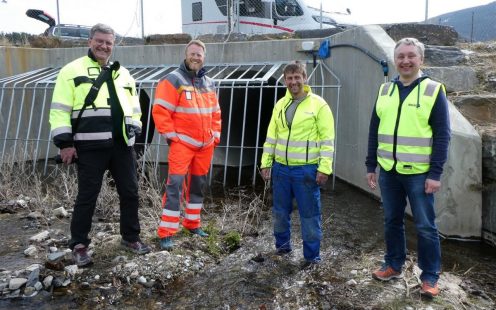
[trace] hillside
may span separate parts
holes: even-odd
[[[496,1],[486,5],[478,6],[444,14],[428,19],[429,23],[450,26],[452,26],[459,34],[461,38],[470,42],[496,40],[496,23],[493,22],[496,15]]]

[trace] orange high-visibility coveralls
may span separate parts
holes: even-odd
[[[163,199],[163,211],[158,230],[159,239],[172,236],[179,230],[181,193],[185,190],[186,202],[185,214],[182,224],[187,229],[193,229],[201,227],[200,214],[203,204],[203,190],[213,155],[214,147],[220,142],[221,122],[221,113],[215,90],[213,80],[205,76],[205,70],[201,69],[196,75],[182,63],[180,67],[166,76],[157,86],[152,113],[157,130],[168,142],[170,146],[168,156],[169,169],[165,193]],[[182,189],[188,173],[187,187]]]

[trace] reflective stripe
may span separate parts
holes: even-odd
[[[271,155],[273,155],[275,151],[275,148],[273,147],[265,147],[264,145],[263,150],[264,151],[262,152],[267,153]]]
[[[177,106],[164,100],[159,98],[158,98],[154,100],[154,105],[159,105],[173,112],[175,111],[176,107]]]
[[[332,140],[324,140],[320,141],[320,146],[329,146],[333,147],[334,145],[334,141]]]
[[[61,127],[53,129],[51,133],[52,133],[52,137],[61,134],[68,133],[72,133],[72,127],[64,126],[66,127]]]
[[[277,140],[276,142],[276,139],[270,137],[266,137],[266,143],[275,144],[276,144]]]
[[[377,152],[377,156],[382,158],[387,159],[394,160],[392,152],[389,152],[384,150],[378,149]]]
[[[170,133],[166,133],[162,134],[162,136],[165,140],[175,138],[173,137],[177,137],[177,134],[174,132],[168,132]]]
[[[177,107],[175,111],[176,113],[195,114],[210,114],[214,112],[218,111],[218,109],[217,107],[205,108],[200,108],[194,107],[190,108],[182,107]]]
[[[133,137],[128,139],[127,144],[127,146],[133,146],[135,143],[135,138],[136,138],[134,135]]]
[[[141,112],[141,111],[140,107],[135,107],[137,106],[133,107],[133,114],[140,114]]]
[[[396,153],[396,157],[398,161],[406,162],[419,163],[430,163],[430,155],[420,154],[398,153]],[[392,152],[387,151],[383,150],[378,150],[377,156],[386,159],[394,160]]]
[[[173,75],[180,80],[182,85],[186,85],[190,86],[191,84],[191,82],[186,79],[185,78],[177,69],[173,71],[169,74]]]
[[[397,140],[397,144],[400,145],[411,146],[428,147],[432,146],[432,138],[410,137],[399,137],[398,135]],[[392,135],[379,134],[378,137],[378,142],[381,143],[385,143],[394,144],[394,136]]]
[[[426,96],[432,97],[434,94],[434,92],[438,84],[438,83],[433,82],[429,82],[425,89],[424,94]]]
[[[177,134],[177,137],[181,140],[190,144],[197,147],[202,147],[208,145],[212,143],[214,139],[214,137],[210,137],[212,138],[208,141],[204,143],[200,141],[194,139],[189,136],[182,134]]]
[[[137,127],[141,127],[141,122],[138,120],[132,119],[131,124]]]
[[[127,116],[125,117],[124,118],[124,123],[127,125],[131,125],[133,124],[133,120],[132,117],[128,116]]]
[[[188,214],[186,213],[184,217],[185,219],[192,220],[199,220],[200,218],[200,214]]]
[[[100,140],[111,139],[112,137],[112,132],[101,132],[97,133],[76,133],[74,136],[74,140],[80,141],[91,140]]]
[[[180,215],[180,211],[170,210],[164,208],[162,214],[162,215],[166,216],[175,217],[179,217]]]
[[[334,153],[335,152],[327,151],[320,151],[320,156],[327,157],[333,157]]]
[[[187,209],[198,210],[198,209],[202,209],[202,203],[189,203],[186,207]]]
[[[387,94],[389,89],[392,84],[393,83],[386,83],[386,85],[385,83],[381,93],[381,96],[383,96]]]
[[[306,159],[311,160],[318,159],[319,155],[318,153],[307,153],[309,154],[303,153],[295,153],[287,152],[283,151],[276,149],[275,152],[276,155],[284,158],[291,159],[299,159],[304,160]]]
[[[423,163],[430,163],[430,155],[418,154],[398,153],[396,155],[398,161],[406,162]]]
[[[306,148],[307,146],[310,147],[318,147],[318,143],[315,141],[289,141],[285,139],[278,139],[277,141],[277,145],[278,144],[290,147],[302,147]]]
[[[105,109],[99,108],[95,111],[94,109],[85,109],[81,115],[82,118],[89,117],[109,116],[111,116],[111,110],[109,109]],[[80,110],[77,110],[72,112],[72,118],[75,119],[78,117]]]
[[[159,227],[170,228],[174,229],[178,229],[179,227],[179,222],[173,223],[175,222],[167,222],[161,221],[159,225]]]
[[[67,112],[72,112],[72,107],[61,103],[56,102],[52,102],[51,105],[50,109],[57,110],[61,110]]]

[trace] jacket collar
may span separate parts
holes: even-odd
[[[305,98],[312,94],[312,90],[310,86],[308,85],[304,85],[304,92],[305,92],[307,96]],[[285,98],[289,99],[287,100],[291,100],[293,99],[292,95],[287,88],[286,91]]]
[[[181,63],[179,68],[184,72],[191,78],[201,78],[205,76],[206,72],[205,68],[203,67],[199,70],[197,74],[195,74],[195,72],[189,69],[186,64],[184,60],[182,63]]]

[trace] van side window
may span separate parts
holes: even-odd
[[[202,3],[200,2],[194,2],[196,3],[192,3],[192,20],[195,21],[201,21],[202,19]]]
[[[264,5],[261,0],[242,0],[239,2],[240,10],[240,16],[262,17],[266,17],[264,13],[265,6]]]
[[[216,4],[218,8],[221,12],[223,16],[227,16],[227,10],[228,12],[227,5],[227,0],[215,0]]]
[[[289,17],[296,16],[302,16],[303,14],[303,10],[295,0],[276,0],[275,3],[275,15],[281,19],[285,19]]]

